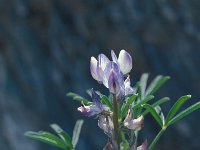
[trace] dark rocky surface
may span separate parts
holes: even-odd
[[[66,97],[65,94],[70,91],[76,92],[86,97],[85,90],[94,87],[95,89],[104,87],[97,84],[90,75],[89,68],[89,62],[91,55],[96,56],[100,51],[110,56],[110,50],[115,49],[117,53],[122,49],[126,49],[132,54],[134,62],[134,67],[131,76],[133,86],[143,72],[149,72],[152,77],[159,74],[170,75],[172,78],[167,85],[163,88],[158,96],[168,96],[172,98],[172,102],[164,107],[164,111],[181,95],[190,94],[194,95],[190,103],[193,103],[200,99],[200,31],[199,27],[200,23],[200,1],[196,0],[153,0],[149,1],[139,0],[108,1],[104,0],[97,0],[96,1],[84,0],[0,0],[0,115],[1,119],[0,124],[0,150],[39,150],[46,149],[50,150],[56,149],[27,139],[22,134],[28,130],[49,130],[48,125],[55,122],[59,124],[72,135],[72,130],[76,120],[83,117],[85,120],[78,147],[79,150],[98,149],[100,150],[106,142],[105,136],[101,130],[97,128],[97,120],[84,117],[75,111],[79,104]],[[192,115],[170,128],[162,138],[157,147],[158,150],[200,150],[199,110]],[[146,119],[144,138],[145,136],[150,140],[154,136],[158,129],[157,125],[151,121],[150,117]]]

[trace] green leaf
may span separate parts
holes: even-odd
[[[106,105],[110,108],[111,111],[112,109],[112,104],[107,96],[103,95],[102,94],[101,99],[102,103]]]
[[[169,101],[170,101],[170,98],[168,97],[164,97],[162,98],[153,104],[152,105],[153,107],[160,106],[160,105]]]
[[[78,101],[82,103],[83,102],[85,104],[91,104],[92,102],[75,93],[71,92],[70,92],[66,94],[66,96],[74,98],[72,99]]]
[[[135,109],[142,105],[143,104],[144,104],[153,99],[155,97],[152,95],[148,95],[146,98],[141,101],[137,103],[135,103],[137,104],[133,106],[133,109]]]
[[[198,102],[189,107],[184,110],[178,114],[168,122],[167,126],[168,124],[168,126],[173,124],[183,118],[188,115],[194,111],[198,109],[200,109],[200,102]]]
[[[138,93],[139,88],[140,84],[139,80],[134,87],[133,90],[134,88],[135,93]]]
[[[191,98],[191,95],[187,95],[180,97],[177,101],[172,107],[169,112],[166,119],[166,124],[171,120],[180,108],[187,100]]]
[[[153,106],[154,108],[161,105],[162,104],[167,102],[171,100],[167,97],[165,97],[152,104],[152,108]],[[144,111],[142,115],[144,116],[148,114],[149,113],[146,109],[145,113]]]
[[[146,91],[145,95],[153,94],[158,91],[163,84],[167,82],[165,81],[167,81],[171,78],[168,76],[164,76],[164,77],[160,75],[156,77],[150,84]]]
[[[151,114],[161,127],[163,126],[162,120],[159,115],[156,111],[152,106],[148,104],[144,104],[143,107],[148,110]]]
[[[138,95],[131,95],[133,96],[129,97],[126,103],[122,109],[121,117],[123,117],[121,118],[125,117],[126,113],[127,114],[129,106],[135,101]]]
[[[67,134],[69,133],[67,133],[61,128],[56,124],[51,124],[50,126],[59,136],[65,143],[67,146],[68,147],[71,149],[73,149],[73,147],[71,139],[69,135]]]
[[[83,120],[77,120],[73,131],[72,143],[74,148],[76,147],[79,137],[81,129],[83,124]]]
[[[153,108],[155,109],[157,113],[160,117],[162,121],[163,126],[165,123],[165,118],[160,106],[157,106]]]
[[[25,136],[30,138],[36,140],[52,145],[62,149],[63,149],[67,150],[65,149],[67,148],[64,142],[56,136],[50,133],[42,131],[36,132],[29,131],[24,134]]]
[[[141,98],[143,99],[145,95],[145,92],[147,84],[148,76],[149,76],[148,73],[144,73],[144,75],[143,73],[140,79],[140,80],[139,84],[140,82],[141,94]]]

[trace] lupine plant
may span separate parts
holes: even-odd
[[[183,104],[191,98],[191,95],[186,95],[179,98],[166,115],[162,112],[161,105],[169,101],[169,97],[164,97],[156,101],[155,100],[154,96],[159,89],[171,78],[169,77],[160,75],[153,79],[153,81],[147,86],[148,74],[143,74],[138,82],[132,87],[129,74],[132,68],[132,58],[129,53],[122,49],[117,57],[113,50],[111,53],[111,60],[103,54],[99,54],[97,58],[91,56],[90,65],[91,76],[100,84],[102,84],[109,90],[109,95],[105,95],[98,90],[92,89],[87,91],[87,92],[91,98],[91,101],[77,94],[71,92],[66,95],[81,103],[81,105],[77,110],[84,115],[88,117],[92,117],[97,119],[99,128],[101,128],[108,137],[108,141],[103,150],[153,150],[158,141],[167,128],[194,111],[200,108],[200,101],[187,108],[182,111],[179,111]],[[44,142],[65,150],[74,150],[78,141],[79,135],[83,121],[78,119],[73,132],[72,138],[56,124],[49,125],[59,135],[57,136],[50,133],[41,131],[39,132],[26,132],[25,136]],[[140,132],[144,126],[144,117],[149,114],[153,117],[160,127],[160,130],[153,140],[145,139],[141,145],[138,144],[138,137]]]

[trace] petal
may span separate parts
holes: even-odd
[[[106,133],[108,133],[108,129],[109,131],[107,121],[105,116],[101,115],[103,116],[100,116],[98,122],[98,126]]]
[[[95,80],[99,81],[99,77],[97,71],[97,61],[95,57],[91,57],[90,64],[90,71],[92,76]]]
[[[104,70],[108,62],[110,62],[110,61],[107,57],[107,56],[103,54],[99,54],[98,56],[98,60],[99,64],[102,69],[103,70]]]
[[[144,118],[145,117],[141,116],[140,117],[136,119],[132,119],[127,121],[124,121],[124,126],[128,128],[129,129],[133,130],[137,130],[137,131],[141,130],[144,125]]]
[[[120,85],[118,81],[117,76],[113,70],[111,70],[111,73],[109,77],[108,84],[109,89],[110,93],[116,94],[120,92]]]
[[[78,107],[80,108],[76,109],[86,116],[88,116],[88,117],[96,115],[101,113],[102,111],[102,110],[98,108],[98,107],[94,105],[86,106],[82,105],[84,106]]]
[[[114,129],[112,121],[110,117],[109,116],[105,117],[106,116],[102,115],[99,117],[98,124],[98,125],[104,132],[106,134],[110,137],[114,136],[113,135],[113,131]]]
[[[125,88],[123,79],[123,75],[120,70],[118,65],[117,64],[113,62],[109,62],[106,67],[105,71],[104,72],[103,84],[108,88],[109,88],[110,92],[116,94],[120,93],[124,93]],[[121,92],[122,91],[124,92]]]
[[[124,75],[128,74],[132,68],[132,59],[129,53],[124,50],[121,50],[119,54],[118,60],[120,68],[120,69]]]
[[[112,69],[112,63],[114,62],[109,62],[106,66],[106,67],[103,73],[103,83],[108,89],[108,81],[110,74],[110,73]]]
[[[100,109],[102,109],[102,106],[100,97],[93,89],[91,90],[92,94],[92,99],[95,105]]]
[[[132,118],[132,113],[131,109],[128,109],[128,112],[126,118],[125,117],[124,122],[129,122]]]
[[[128,95],[134,94],[134,90],[130,85],[130,79],[129,74],[124,82],[125,88],[125,93],[126,97]]]
[[[142,143],[143,144],[138,147],[137,146],[137,150],[147,150],[147,146],[148,144],[147,140],[146,140]]]
[[[104,71],[107,65],[110,61],[104,54],[99,54],[98,56],[97,71],[98,77],[100,82],[101,81],[103,80]]]
[[[111,55],[113,62],[114,62],[119,65],[117,57],[114,51],[112,49],[111,51]]]

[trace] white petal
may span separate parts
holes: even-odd
[[[103,54],[99,54],[98,56],[97,71],[99,81],[103,81],[104,73],[104,71],[107,65],[107,64],[111,61],[107,58],[108,57]]]
[[[90,64],[90,71],[92,76],[95,80],[99,81],[99,77],[97,71],[97,61],[95,57],[91,57]]]
[[[127,121],[124,122],[124,126],[128,128],[129,129],[133,130],[137,130],[137,131],[141,130],[144,124],[144,117],[142,116],[138,117],[140,118],[134,119]]]
[[[133,89],[130,85],[130,79],[129,74],[124,82],[125,86],[125,95],[129,95],[134,94],[134,90]]]
[[[105,68],[108,62],[109,62],[111,61],[107,58],[108,57],[103,54],[99,54],[98,57],[99,67],[104,71]]]
[[[129,73],[132,68],[132,59],[129,53],[124,50],[121,50],[119,54],[118,60],[119,64],[121,70],[124,75]]]
[[[112,49],[111,51],[111,55],[113,62],[114,62],[119,65],[117,57],[114,51]]]

